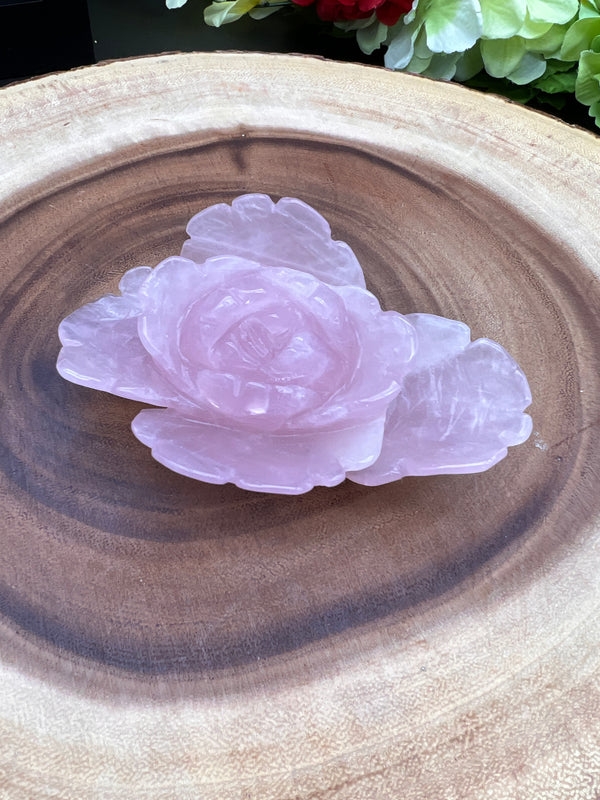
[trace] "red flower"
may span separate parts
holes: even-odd
[[[413,0],[293,0],[297,5],[306,6],[316,3],[317,14],[323,21],[340,21],[367,18],[374,12],[380,22],[389,26],[394,25],[402,15],[408,12],[412,8]]]

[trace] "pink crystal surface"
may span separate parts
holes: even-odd
[[[59,326],[62,348],[56,365],[61,375],[72,382],[159,407],[140,411],[131,424],[134,434],[163,465],[184,475],[212,483],[232,482],[245,489],[297,495],[318,485],[333,486],[347,478],[366,485],[378,485],[410,475],[478,472],[489,468],[530,435],[532,422],[524,410],[532,402],[527,380],[518,365],[500,345],[485,338],[472,342],[466,324],[436,316],[382,311],[377,298],[366,290],[362,269],[348,244],[332,240],[329,225],[319,213],[298,199],[284,198],[275,203],[267,195],[251,194],[203,210],[189,222],[181,255],[168,258],[154,268],[137,266],[122,277],[119,296],[107,295],[74,311]]]

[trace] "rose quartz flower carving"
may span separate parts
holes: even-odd
[[[427,314],[404,315],[382,310],[376,298],[365,289],[363,273],[349,246],[332,240],[329,225],[314,209],[291,197],[273,203],[268,196],[255,194],[209,208],[192,218],[181,256],[169,258],[154,268],[140,266],[126,273],[120,283],[120,296],[108,295],[75,311],[60,324],[59,373],[73,382],[160,407],[141,411],[131,424],[134,433],[163,465],[187,476],[212,483],[232,482],[245,489],[292,494],[305,492],[317,485],[334,486],[346,478],[372,486],[412,475],[479,472],[505,457],[508,446],[523,442],[531,432],[531,418],[523,412],[532,400],[524,373],[501,346],[484,338],[471,343],[467,325]]]

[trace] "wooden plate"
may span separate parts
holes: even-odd
[[[333,800],[363,798],[415,800],[594,799],[600,794],[600,383],[599,139],[492,96],[379,69],[299,57],[230,53],[170,55],[112,63],[16,85],[0,92],[3,111],[0,252],[0,466],[0,795],[8,800],[173,800]],[[123,271],[179,252],[187,219],[204,206],[252,191],[300,197],[317,208],[357,253],[372,289],[388,309],[442,313],[503,344],[523,366],[533,389],[534,436],[489,472],[479,475],[410,479],[373,489],[349,483],[297,497],[271,496],[194,482],[160,467],[128,429],[140,405],[69,384],[55,373],[58,321],[81,304],[115,288]]]

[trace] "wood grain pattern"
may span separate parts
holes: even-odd
[[[493,97],[384,70],[296,57],[249,54],[188,54],[116,62],[18,85],[0,92],[7,121],[3,126],[0,246],[0,503],[0,795],[8,800],[29,798],[343,800],[358,798],[540,800],[596,800],[600,793],[600,490],[600,353],[600,237],[596,218],[600,144],[593,136]],[[317,208],[360,257],[370,288],[388,309],[441,313],[503,344],[523,366],[533,390],[534,437],[483,475],[409,479],[374,489],[349,483],[297,497],[269,496],[194,482],[159,466],[128,429],[141,405],[65,383],[55,371],[58,323],[70,310],[115,288],[124,270],[179,252],[187,219],[203,207],[251,191],[300,197]]]

